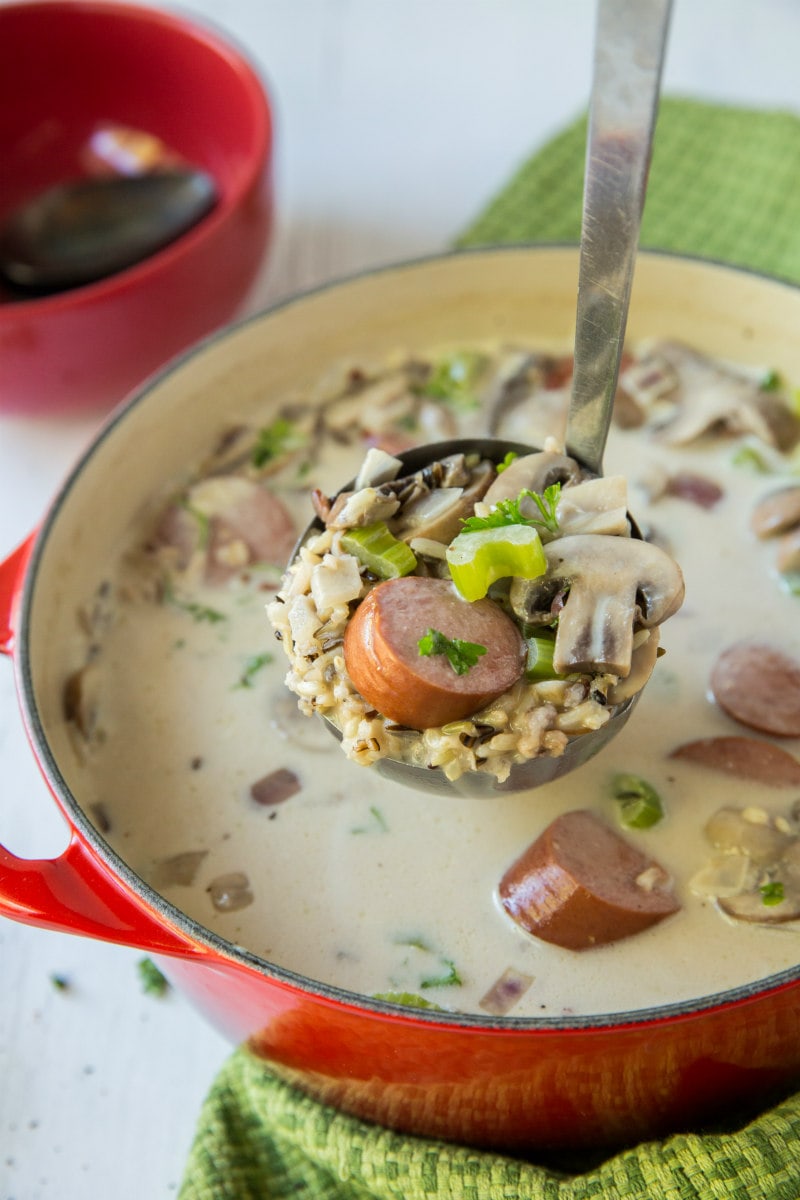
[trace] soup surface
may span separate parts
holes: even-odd
[[[355,475],[368,445],[396,452],[415,444],[482,432],[539,445],[563,434],[571,361],[518,347],[451,348],[423,360],[347,365],[312,396],[267,398],[258,421],[226,428],[190,477],[155,499],[151,513],[85,605],[85,654],[64,686],[77,763],[70,781],[102,834],[128,864],[175,905],[235,944],[301,975],[352,991],[457,1011],[527,1017],[621,1012],[712,994],[788,968],[800,958],[800,925],[791,917],[800,886],[786,850],[800,833],[800,785],[790,763],[781,780],[768,768],[756,779],[748,763],[755,739],[796,757],[800,738],[747,727],[716,701],[709,684],[722,653],[747,638],[797,660],[800,655],[797,582],[788,533],[761,538],[750,527],[759,500],[797,485],[799,419],[782,381],[711,363],[683,347],[655,344],[637,350],[624,364],[605,471],[627,476],[631,510],[645,533],[679,559],[686,581],[686,603],[661,631],[662,657],[625,731],[581,770],[539,790],[487,799],[415,793],[348,761],[320,721],[301,715],[283,680],[288,666],[265,615],[298,532],[311,517],[310,488],[332,494]],[[670,872],[681,910],[638,935],[581,953],[548,944],[519,929],[499,904],[498,886],[507,868],[557,815],[588,808]],[[616,792],[619,775],[631,775],[657,793],[665,815],[649,828],[624,828]],[[721,808],[736,808],[738,824],[774,832],[781,847],[759,855],[742,846],[740,832],[714,843],[705,826]],[[736,769],[671,755],[689,742],[735,736],[746,766]],[[723,912],[725,897],[747,890],[749,920]],[[771,688],[765,666],[744,691]]]

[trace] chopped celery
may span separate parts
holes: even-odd
[[[497,464],[497,473],[500,474],[508,468],[514,460],[518,459],[518,454],[513,451],[508,451],[501,462]]]
[[[488,361],[485,355],[474,352],[457,352],[436,362],[422,390],[424,395],[456,404],[460,407],[472,407],[477,406],[478,400],[475,390],[478,380]]]
[[[659,822],[665,815],[660,797],[654,788],[640,777],[632,774],[617,774],[612,783],[612,793],[618,804],[621,823],[630,829],[647,829]]]
[[[755,447],[745,444],[735,451],[731,459],[732,465],[749,469],[758,474],[770,474],[770,467],[765,457]]]
[[[420,996],[415,993],[407,992],[374,993],[374,999],[388,1002],[414,1008],[425,1009],[436,1011],[444,1011],[441,1006]]]
[[[385,522],[377,521],[366,526],[351,529],[342,535],[341,546],[346,552],[355,556],[372,573],[382,579],[389,579],[407,575],[414,571],[417,564],[416,556],[408,545],[394,537]]]
[[[446,555],[451,575],[458,590],[465,599],[473,601],[484,597],[492,583],[499,579],[511,577],[530,579],[540,577],[546,571],[546,560],[538,532],[531,525],[509,525],[459,534],[449,546]]]
[[[526,639],[527,647],[527,659],[525,671],[525,678],[531,682],[563,678],[555,669],[553,665],[553,657],[555,645],[555,636],[547,632],[543,632]]]

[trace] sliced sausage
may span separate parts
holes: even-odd
[[[490,599],[468,602],[462,599],[448,580],[408,576],[379,583],[361,603],[346,628],[344,643],[345,666],[354,685],[368,703],[393,722],[414,729],[432,728],[470,715],[506,691],[520,678],[524,664],[524,643],[513,621]],[[421,655],[418,643],[431,628],[450,638],[485,646],[486,652],[463,674],[457,674],[444,654]]]
[[[776,787],[800,786],[800,761],[786,751],[770,743],[753,738],[734,736],[724,736],[699,739],[676,747],[670,754],[671,758],[687,761],[741,778]]]
[[[626,841],[591,812],[578,809],[558,817],[506,872],[499,886],[500,899],[507,913],[530,934],[568,949],[581,950],[616,941],[640,932],[681,908],[664,869]]]
[[[711,689],[715,699],[722,709],[735,720],[749,727],[774,736],[800,737],[800,664],[774,646],[753,641],[742,641],[731,646],[720,655],[711,674]]]

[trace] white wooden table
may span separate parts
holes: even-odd
[[[524,157],[582,110],[588,95],[593,16],[590,0],[197,0],[191,6],[242,43],[265,74],[278,114],[278,225],[271,255],[249,308],[260,308],[290,293],[361,268],[438,251],[473,218]],[[161,1000],[143,994],[136,970],[138,952],[0,921],[0,1200],[153,1200],[176,1193],[201,1100],[230,1047],[177,994]],[[676,0],[664,90],[693,96],[800,111],[800,7],[795,0]],[[92,436],[100,418],[36,421],[0,416],[0,558],[5,556],[36,525],[75,456]],[[65,834],[24,740],[8,661],[0,661],[0,839],[22,856],[52,856],[64,848]],[[65,992],[53,986],[53,974],[71,981]]]

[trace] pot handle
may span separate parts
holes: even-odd
[[[0,565],[0,653],[10,654],[14,639],[13,621],[15,602],[20,592],[25,569],[32,550],[36,534],[35,531],[6,559]]]
[[[0,915],[25,923],[120,943],[154,952],[205,957],[206,951],[151,910],[74,834],[69,846],[60,857],[52,860],[28,860],[18,858],[0,844]],[[10,655],[13,647],[15,607],[35,538],[35,532],[0,564],[0,652]]]
[[[0,914],[27,924],[100,939],[158,953],[205,957],[205,949],[163,921],[132,894],[118,878],[74,835],[65,853],[54,860],[21,860],[0,844]]]

